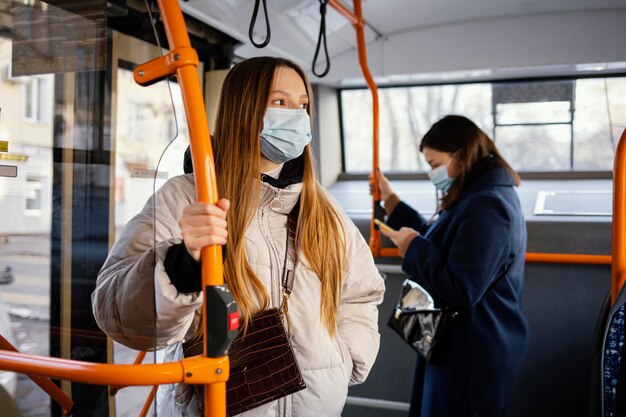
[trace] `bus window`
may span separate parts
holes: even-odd
[[[381,88],[380,111],[380,166],[383,171],[420,172],[429,170],[419,151],[419,142],[430,125],[445,114],[462,114],[472,119],[495,140],[505,157],[512,162],[513,168],[521,172],[538,171],[566,172],[575,171],[611,171],[621,128],[626,122],[626,77],[610,77],[584,78],[562,81],[526,81],[395,87]],[[371,168],[371,150],[363,143],[370,143],[371,130],[362,128],[371,124],[371,98],[368,91],[363,89],[343,89],[340,94],[342,117],[344,155],[350,155],[345,161],[345,173],[367,173]]]

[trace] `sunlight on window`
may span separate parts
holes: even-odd
[[[424,134],[435,121],[448,114],[459,114],[470,118],[495,140],[499,148],[517,171],[608,171],[612,169],[614,154],[621,131],[626,124],[626,77],[529,82],[479,83],[475,84],[380,88],[380,131],[379,152],[381,169],[388,172],[420,172],[428,169],[419,150],[419,144]],[[341,99],[345,169],[347,173],[369,172],[372,168],[372,108],[370,91],[363,89],[341,90]]]

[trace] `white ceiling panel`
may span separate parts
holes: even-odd
[[[615,35],[624,31],[617,22],[626,18],[626,1],[620,0],[365,0],[362,5],[364,17],[367,23],[365,33],[372,73],[377,77],[391,79],[429,72],[498,70],[505,71],[522,66],[604,64],[626,59],[626,42]],[[180,3],[184,11],[242,42],[236,52],[238,56],[279,55],[292,59],[310,71],[318,35],[320,18],[318,0],[267,0],[272,34],[270,44],[264,49],[254,48],[247,37],[255,0],[192,0]],[[355,31],[343,16],[329,6],[327,14],[327,40],[331,61],[331,71],[325,80],[312,80],[328,84],[337,84],[349,78],[361,78],[358,62]],[[263,12],[259,10],[256,26],[257,41],[263,38],[265,27]],[[348,9],[353,10],[352,0],[340,0]],[[577,47],[575,40],[586,50],[562,53]],[[540,58],[533,57],[533,49],[540,49]],[[454,51],[455,56],[446,55],[447,51]],[[515,33],[505,33],[510,26]],[[483,45],[465,43],[482,41]],[[552,58],[551,47],[556,53]]]

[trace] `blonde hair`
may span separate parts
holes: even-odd
[[[292,69],[298,73],[304,82],[308,96],[311,101],[311,87],[302,69],[292,62],[284,59],[271,57],[257,57],[239,63],[230,70],[223,84],[215,125],[213,146],[218,187],[221,196],[231,200],[231,208],[228,213],[228,236],[227,241],[228,255],[224,266],[225,280],[238,305],[243,320],[244,328],[255,313],[269,307],[269,297],[263,285],[252,269],[246,256],[244,235],[259,204],[261,167],[260,133],[263,126],[263,119],[277,68],[284,67]],[[304,168],[296,239],[307,264],[321,280],[321,319],[331,335],[335,333],[337,312],[340,299],[345,269],[346,238],[340,214],[331,205],[316,178],[310,146],[306,146],[303,155]]]

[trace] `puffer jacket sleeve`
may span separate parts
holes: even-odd
[[[350,385],[358,384],[364,382],[374,363],[379,349],[380,339],[378,328],[378,305],[382,302],[385,288],[383,280],[375,265],[371,252],[363,237],[353,223],[348,219],[346,223],[347,234],[346,238],[348,271],[344,280],[342,296],[339,307],[338,324],[339,335],[347,346],[352,360],[352,372],[350,380]]]
[[[115,340],[133,349],[144,350],[158,349],[181,340],[193,330],[195,312],[202,303],[201,293],[179,293],[168,278],[164,268],[164,261],[169,247],[182,241],[181,233],[178,224],[183,208],[194,200],[194,188],[191,176],[173,177],[149,200],[140,213],[131,219],[123,229],[98,275],[96,288],[92,294],[92,309],[97,323],[104,332]]]

